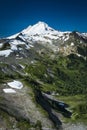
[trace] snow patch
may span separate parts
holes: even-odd
[[[0,56],[3,56],[8,57],[9,56],[12,51],[13,53],[13,51],[9,49],[7,50],[0,51]]]
[[[15,90],[10,88],[7,88],[2,90],[6,93],[16,93],[16,91]]]
[[[30,49],[30,46],[28,45],[26,45],[26,49]]]
[[[23,59],[23,57],[16,57],[16,59]]]
[[[33,46],[34,48],[34,46],[30,44],[29,46],[32,48]]]
[[[11,50],[16,51],[14,50],[18,50],[18,47],[16,46],[21,45],[25,45],[25,42],[23,42],[19,40],[11,40],[10,42]],[[20,47],[19,49],[21,49]]]
[[[87,39],[87,33],[82,33],[84,37],[86,37]]]
[[[0,48],[4,47],[3,46],[3,43],[0,43]]]
[[[12,88],[18,89],[22,89],[23,88],[23,84],[19,81],[13,80],[15,81],[7,83],[9,87],[10,86]]]
[[[13,45],[24,45],[26,43],[19,40],[11,40],[10,45],[12,44]]]
[[[81,57],[81,55],[77,53],[76,55],[79,57]]]
[[[87,33],[82,33],[76,32],[80,37],[87,38]]]
[[[21,68],[26,69],[24,68],[26,67],[21,64],[19,64]]]
[[[17,50],[17,46],[15,44],[11,44],[11,50],[14,50],[12,51]]]
[[[74,44],[75,43],[71,42],[71,46],[74,46]]]
[[[69,35],[68,34],[64,40],[65,41],[67,41],[69,39]]]
[[[31,61],[31,65],[32,64],[36,61]]]

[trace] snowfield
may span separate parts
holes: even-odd
[[[61,32],[54,29],[48,26],[49,25],[43,22],[38,22],[38,23],[32,26],[30,26],[22,31],[21,34],[23,35],[21,37],[22,39],[30,41],[30,40],[34,41],[38,41],[51,43],[52,40],[56,40],[63,37],[66,41],[69,39],[69,34],[72,32]],[[65,38],[65,34],[67,34],[66,36]],[[20,38],[20,33],[19,36]]]
[[[23,84],[19,81],[13,80],[15,81],[7,83],[8,86],[12,88],[18,89],[22,89],[23,88]]]
[[[18,45],[25,45],[26,49],[30,49],[31,47],[35,47],[31,45],[31,43],[40,42],[44,43],[44,42],[52,44],[52,40],[58,40],[56,39],[60,40],[64,40],[62,41],[65,42],[70,38],[70,33],[72,33],[71,31],[67,31],[63,32],[56,30],[48,26],[49,25],[45,23],[40,21],[41,22],[36,23],[35,25],[31,25],[26,28],[20,32],[16,34],[9,37],[6,37],[11,40],[10,42],[11,50],[15,51],[18,50],[17,44]],[[87,33],[82,33],[76,32],[80,37],[87,38]],[[26,40],[27,42],[29,44],[26,44]],[[1,46],[2,48],[2,45]]]

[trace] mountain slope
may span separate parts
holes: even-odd
[[[65,124],[64,119],[66,120],[70,119],[73,121],[77,121],[82,119],[82,121],[87,119],[87,104],[86,98],[87,88],[87,33],[81,33],[73,31],[74,32],[61,32],[49,27],[46,23],[42,22],[38,22],[38,23],[25,29],[17,34],[13,35],[13,36],[2,39],[0,39],[0,97],[0,110],[2,113],[0,119],[3,117],[1,125],[0,123],[0,128],[6,129],[6,126],[10,130],[16,130],[16,128],[20,130],[28,130],[34,129],[43,130],[50,129],[54,130],[60,127],[64,127]],[[23,88],[19,89],[20,85],[19,83],[14,89],[14,80],[23,84]],[[66,109],[70,104],[70,110]],[[7,85],[11,82],[12,86]],[[58,100],[62,98],[63,102]],[[75,99],[77,100],[77,104],[75,103]],[[5,120],[6,116],[8,120]],[[9,121],[9,126],[7,125]],[[13,121],[12,123],[11,118]]]

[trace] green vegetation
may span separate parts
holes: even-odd
[[[68,104],[69,104],[70,108],[69,106],[69,110],[71,110],[73,114],[72,113],[71,120],[71,121],[76,122],[81,121],[79,122],[84,121],[82,122],[87,123],[86,121],[87,119],[87,103],[86,99],[87,97],[84,95],[77,95],[73,96],[56,96],[57,99],[63,101]],[[65,121],[70,121],[70,119],[68,120],[69,119],[65,119]]]
[[[83,44],[83,45],[78,46],[77,51],[78,49],[78,53],[82,55],[87,57],[87,46]]]
[[[20,128],[20,130],[31,130],[29,129],[33,130],[31,129],[35,128],[35,130],[42,130],[42,128],[41,121],[37,120],[38,121],[34,124],[30,124],[29,122],[25,121],[21,121],[17,122],[17,128]]]
[[[17,124],[17,128],[20,128],[20,130],[29,130],[31,127],[30,123],[26,121],[19,121]]]
[[[0,63],[0,83],[1,83],[7,80],[11,79],[22,78],[22,76],[19,72],[12,69],[11,65],[10,65],[6,63]]]
[[[57,57],[54,59],[53,60],[49,58],[44,56],[41,60],[32,65],[26,66],[25,70],[33,80],[40,80],[38,81],[42,82],[41,89],[46,92],[47,91],[51,91],[51,90],[56,92],[60,94],[61,95],[71,95],[82,94],[86,94],[87,92],[87,66],[86,68],[87,64],[86,61],[82,58],[75,55],[76,54],[72,54],[66,57]]]
[[[40,52],[40,56],[38,53],[37,55],[34,59],[35,62],[33,63],[26,63],[24,72],[26,73],[26,75],[22,75],[16,71],[12,70],[11,66],[8,64],[4,64],[0,63],[0,83],[6,80],[19,78],[24,80],[23,81],[29,86],[33,88],[33,90],[37,87],[43,92],[49,92],[50,94],[54,92],[56,93],[54,94],[58,94],[60,95],[55,97],[59,99],[70,105],[70,108],[69,108],[72,112],[73,113],[71,119],[71,121],[86,121],[87,119],[87,100],[86,102],[87,96],[86,97],[87,91],[87,62],[86,58],[87,56],[86,52],[87,52],[86,48],[83,46],[78,46],[77,50],[81,55],[85,56],[85,58],[77,56],[78,55],[74,54],[73,53],[67,56],[61,56],[61,54],[55,54],[52,52],[45,53],[44,51]],[[18,127],[20,127],[20,129],[28,130],[31,126],[27,122],[23,121],[19,121],[21,122],[18,122]],[[39,130],[41,130],[41,122],[39,121],[38,120],[35,126],[33,126],[33,127]],[[33,101],[35,102],[35,96],[33,92],[33,91],[29,93],[31,96]],[[43,109],[39,110],[41,111],[46,114],[48,114],[41,110]],[[4,74],[4,70],[5,68],[5,72]]]
[[[44,55],[40,57],[38,61],[31,65],[26,65],[25,70],[28,74],[26,78],[27,79],[31,82],[29,83],[33,86],[39,87],[40,90],[44,92],[50,92],[50,93],[54,92],[58,94],[59,94],[58,99],[63,101],[70,105],[70,110],[71,110],[73,114],[72,113],[71,121],[86,121],[87,119],[87,105],[86,96],[85,96],[87,92],[87,62],[85,59],[74,54],[71,54],[65,57],[56,55],[52,60],[50,57],[50,56],[44,54]],[[68,121],[70,121],[69,119]],[[36,84],[37,83],[39,84]]]

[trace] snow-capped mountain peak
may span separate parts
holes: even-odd
[[[16,52],[20,52],[24,54],[25,51],[28,50],[33,47],[40,46],[46,47],[51,49],[55,52],[58,52],[61,45],[65,47],[61,50],[63,51],[64,50],[67,52],[66,50],[70,44],[71,50],[72,48],[75,44],[75,40],[78,39],[79,39],[79,43],[84,43],[82,42],[86,43],[87,41],[87,33],[71,32],[64,32],[58,31],[48,26],[49,25],[43,22],[39,22],[34,25],[28,27],[22,31],[16,34],[5,39],[1,40],[1,44],[0,47],[2,50],[3,46],[6,46],[3,52],[3,50],[0,51],[0,56],[4,56],[7,57],[12,53]],[[24,52],[21,51],[24,50]],[[3,41],[3,45],[2,43]]]
[[[52,44],[53,40],[57,40],[57,39],[61,40],[65,41],[63,40],[68,40],[69,38],[69,36],[70,32],[64,32],[58,31],[48,26],[49,25],[45,23],[40,21],[41,22],[36,23],[35,25],[31,25],[27,27],[27,28],[20,32],[16,35],[16,34],[10,37],[7,38],[9,39],[13,39],[17,38],[22,39],[22,42],[25,42],[26,41],[30,43],[32,42],[33,43],[37,42],[42,43],[48,43]]]
[[[53,31],[57,31],[47,25],[46,23],[42,22],[38,22],[38,23],[32,26],[30,26],[22,31],[22,34],[34,35],[37,34],[44,34],[49,33]]]

